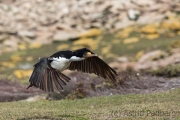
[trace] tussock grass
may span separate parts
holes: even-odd
[[[180,119],[180,105],[179,101],[180,97],[180,89],[177,89],[164,92],[149,94],[140,94],[120,95],[106,96],[90,98],[74,100],[70,100],[50,101],[45,100],[34,102],[28,102],[24,101],[14,102],[0,103],[0,119],[4,120],[9,119],[13,120],[40,119],[73,120],[87,120],[94,119],[103,120],[107,119],[110,120],[119,119],[130,120],[134,119],[135,120],[140,119],[144,120],[145,119]]]

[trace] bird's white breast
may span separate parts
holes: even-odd
[[[51,66],[54,68],[59,70],[62,71],[66,69],[67,69],[67,68],[70,64],[71,63],[70,59],[65,58],[61,57],[57,57],[52,59],[54,60],[51,62]]]

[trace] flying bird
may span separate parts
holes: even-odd
[[[116,80],[117,72],[113,69],[101,59],[94,53],[88,49],[87,48],[84,48],[73,51],[68,50],[64,51],[60,51],[55,53],[49,57],[42,58],[34,65],[34,69],[31,76],[29,80],[30,84],[27,88],[27,89],[33,86],[47,92],[55,92],[53,91],[59,92],[63,90],[63,85],[67,85],[65,83],[70,81],[70,78],[62,73],[62,71],[67,69],[75,71],[79,71],[87,73],[93,73],[105,79],[112,80],[114,83]]]

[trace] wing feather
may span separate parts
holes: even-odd
[[[33,87],[39,88],[44,91],[51,92],[55,92],[53,91],[59,92],[63,89],[62,85],[66,85],[66,82],[69,82],[70,78],[63,74],[59,71],[51,67],[50,62],[49,64],[48,58],[44,58],[40,59],[34,66],[34,69],[32,74],[29,80],[30,84],[27,89],[30,87],[35,86]]]
[[[117,74],[118,75],[116,71],[113,69],[111,67],[98,57],[96,56],[92,57],[86,59],[82,61],[75,61],[71,62],[70,66],[66,69],[72,70],[76,71],[75,70],[87,73],[93,73],[104,78],[104,79],[108,79],[114,81],[115,83],[116,79]]]

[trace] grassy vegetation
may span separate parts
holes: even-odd
[[[142,50],[146,52],[146,51],[150,51],[156,49],[168,50],[167,49],[169,44],[173,42],[178,40],[180,36],[178,35],[172,37],[168,37],[164,35],[160,35],[160,37],[152,40],[148,40],[147,38],[142,38],[138,37],[140,36],[140,34],[135,32],[134,34],[133,32],[130,36],[140,38],[138,42],[130,44],[124,44],[122,43],[123,39],[122,38],[118,38],[117,39],[116,34],[109,34],[102,36],[101,35],[101,40],[98,44],[98,49],[94,50],[93,51],[99,55],[102,56],[105,61],[108,62],[116,61],[116,58],[112,57],[106,57],[106,55],[111,54],[118,56],[127,56],[133,59],[137,52],[142,51]],[[13,71],[23,68],[19,67],[26,64],[30,64],[32,66],[31,69],[33,68],[34,63],[36,63],[39,57],[45,57],[49,56],[55,52],[55,51],[59,51],[57,49],[57,47],[64,44],[69,46],[69,47],[65,49],[71,49],[76,46],[73,45],[73,41],[67,41],[63,42],[56,42],[52,44],[48,45],[43,45],[42,47],[35,49],[29,49],[12,52],[0,55],[0,62],[6,62],[11,63],[15,65],[14,67],[10,67],[4,66],[0,64],[0,71],[2,75],[14,77],[12,73],[13,73]],[[108,49],[108,45],[109,46],[111,47],[110,51],[106,54],[102,54],[102,50],[103,48]],[[20,57],[20,60],[18,61],[14,61],[10,58],[13,56],[17,56],[16,55]],[[114,44],[113,42],[114,40],[118,40],[121,42]],[[30,61],[28,61],[27,58],[30,57],[33,59]],[[113,44],[108,44],[112,42]],[[93,38],[96,39],[98,38]]]
[[[72,100],[48,101],[46,100],[34,102],[27,102],[23,101],[7,103],[0,103],[1,108],[0,111],[0,119],[4,120],[7,119],[16,120],[16,119],[20,120],[31,119],[54,119],[61,120],[59,119],[66,120],[87,120],[94,119],[92,120],[100,119],[104,120],[106,119],[110,120],[119,119],[124,120],[151,119],[149,120],[160,119],[166,120],[173,119],[180,119],[180,105],[179,101],[180,97],[180,89],[175,89],[177,90],[172,90],[164,92],[159,93],[147,94],[141,94],[119,95],[107,96],[91,98]]]
[[[178,64],[172,64],[174,65],[170,65],[163,67],[161,67],[156,70],[150,70],[150,72],[148,73],[150,73],[157,76],[170,77],[178,77],[180,74],[180,65]]]
[[[120,95],[106,96],[102,97],[88,98],[76,100],[69,100],[51,101],[45,100],[34,102],[29,102],[23,101],[7,103],[0,103],[0,119],[4,120],[9,119],[19,120],[34,119],[49,119],[76,120],[103,119],[101,120],[110,119],[122,119],[127,120],[148,119],[152,120],[157,119],[169,120],[170,119],[180,119],[180,105],[179,101],[180,97],[180,89],[163,92],[150,94],[140,94]],[[138,33],[132,33],[132,37],[137,37],[140,39],[138,42],[131,44],[123,44],[123,39],[115,37],[115,34],[108,35],[104,35],[99,43],[97,50],[92,50],[96,53],[103,56],[105,61],[112,61],[115,59],[106,57],[105,58],[106,54],[102,54],[101,48],[111,46],[110,52],[118,56],[128,56],[134,57],[137,52],[142,50],[145,51],[149,51],[157,49],[167,50],[168,46],[171,42],[177,41],[180,37],[179,35],[171,37],[160,35],[160,37],[156,39],[150,40],[146,38],[140,38]],[[67,44],[70,46],[66,49],[70,49],[73,45],[72,40],[67,42],[57,42],[50,45],[45,45],[37,49],[30,49],[7,53],[0,56],[0,62],[7,62],[11,63],[13,62],[10,57],[17,54],[21,58],[19,62],[14,61],[15,67],[11,68],[11,67],[0,66],[0,71],[1,75],[5,75],[14,79],[12,74],[14,70],[21,69],[19,66],[22,64],[29,64],[33,65],[37,61],[39,57],[43,57],[48,56],[52,54],[56,51],[58,46],[62,44]],[[163,76],[166,75],[179,73],[179,66],[173,66],[173,71],[171,73],[172,67],[168,67],[163,71],[155,71],[159,74]],[[121,41],[118,43],[113,43],[112,41],[117,39]],[[27,57],[31,57],[34,58],[30,61],[27,61]],[[26,83],[29,81],[25,79]],[[114,44],[109,44],[111,42]]]

